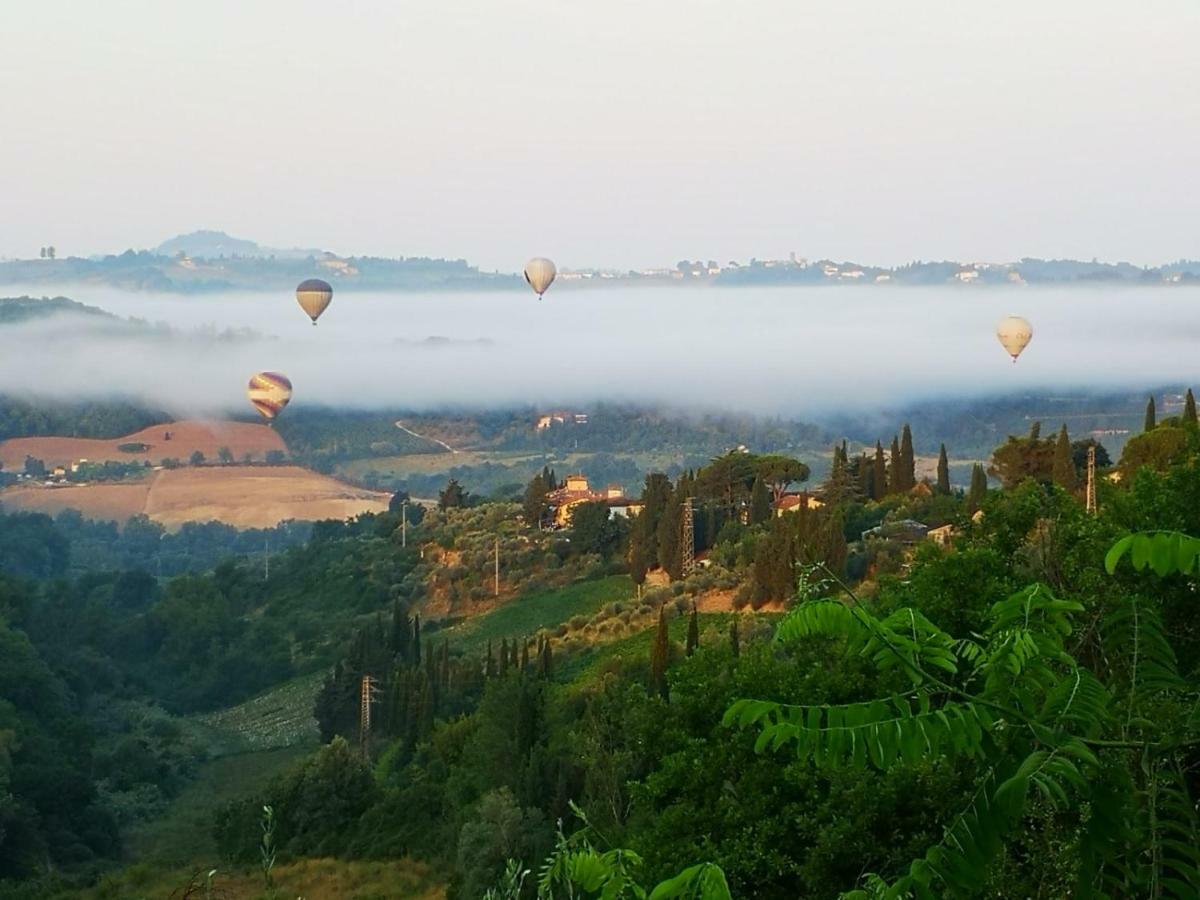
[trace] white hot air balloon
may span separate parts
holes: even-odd
[[[529,260],[524,269],[524,278],[540,299],[556,278],[557,271],[554,263],[546,258],[539,257]]]
[[[1029,343],[1033,335],[1033,329],[1029,322],[1022,317],[1010,316],[1001,321],[997,327],[997,337],[1004,348],[1011,356],[1014,364],[1019,356]]]

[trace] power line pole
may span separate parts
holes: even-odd
[[[695,566],[695,546],[693,498],[689,497],[684,499],[683,513],[681,551],[682,563],[682,573],[685,578],[694,572]]]
[[[1096,492],[1096,448],[1094,443],[1088,446],[1087,461],[1086,511],[1092,515],[1096,515],[1098,511],[1097,507]]]
[[[499,597],[500,592],[499,557],[499,537],[496,535],[494,547],[494,592],[496,597]]]
[[[360,740],[361,752],[364,760],[368,760],[368,749],[371,724],[371,708],[378,691],[376,679],[369,675],[363,675],[361,680],[360,697]]]

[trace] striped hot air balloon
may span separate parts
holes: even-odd
[[[298,285],[296,291],[297,301],[304,311],[311,319],[314,326],[317,324],[317,320],[329,305],[333,295],[333,290],[330,284],[320,279],[307,279]]]
[[[247,395],[251,403],[260,414],[271,423],[289,403],[292,393],[292,383],[285,375],[274,372],[260,372],[250,378],[247,391]]]
[[[556,278],[557,271],[554,263],[546,258],[539,257],[529,260],[524,269],[524,278],[540,299]]]

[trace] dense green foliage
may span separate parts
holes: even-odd
[[[45,517],[5,517],[17,549],[4,561],[35,581],[0,581],[0,818],[19,839],[10,876],[43,872],[47,853],[60,868],[83,871],[118,853],[110,824],[150,815],[179,790],[198,754],[168,714],[222,707],[303,672],[325,672],[314,710],[325,746],[222,810],[215,827],[224,865],[259,864],[264,804],[272,808],[273,850],[282,866],[303,858],[423,859],[445,873],[452,898],[558,896],[861,897],[1195,896],[1200,886],[1196,807],[1200,720],[1196,715],[1200,614],[1194,600],[1200,553],[1200,440],[1195,422],[1162,421],[1143,437],[1178,431],[1167,449],[1129,442],[1116,481],[1099,480],[1099,515],[1090,515],[1067,481],[1080,475],[1080,443],[1035,432],[998,447],[993,463],[1008,484],[992,491],[978,467],[968,495],[906,481],[914,434],[897,433],[892,460],[838,449],[825,506],[763,516],[763,506],[809,473],[775,457],[724,453],[697,470],[645,478],[642,513],[626,527],[596,502],[578,507],[569,530],[541,531],[549,470],[523,504],[452,502],[430,512],[401,548],[398,512],[315,526],[307,543],[278,555],[265,582],[259,567],[234,563],[164,582],[141,572],[89,573],[67,581],[77,538]],[[695,549],[710,566],[659,588],[663,575],[681,576],[684,510],[694,509]],[[899,537],[912,520],[954,526],[949,546]],[[486,612],[461,623],[422,624],[425,607]],[[787,616],[705,611],[739,605],[786,600]],[[359,705],[364,675],[375,686],[370,731],[364,738]],[[503,563],[501,604],[493,611],[492,562],[498,545]],[[586,615],[608,616],[613,628],[593,628]],[[877,499],[877,460],[888,482]]]

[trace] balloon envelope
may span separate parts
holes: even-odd
[[[997,337],[1005,349],[1015,361],[1029,343],[1033,335],[1033,329],[1029,322],[1022,317],[1010,316],[1001,321],[997,328]]]
[[[309,279],[300,283],[296,290],[297,301],[315,325],[317,320],[329,305],[334,294],[331,285],[320,279]]]
[[[527,282],[540,298],[554,281],[557,273],[555,264],[547,258],[538,257],[530,260],[524,268],[524,276]]]
[[[250,378],[247,390],[247,395],[251,403],[261,415],[269,421],[273,420],[289,403],[292,393],[292,384],[286,376],[275,372],[260,372]]]

